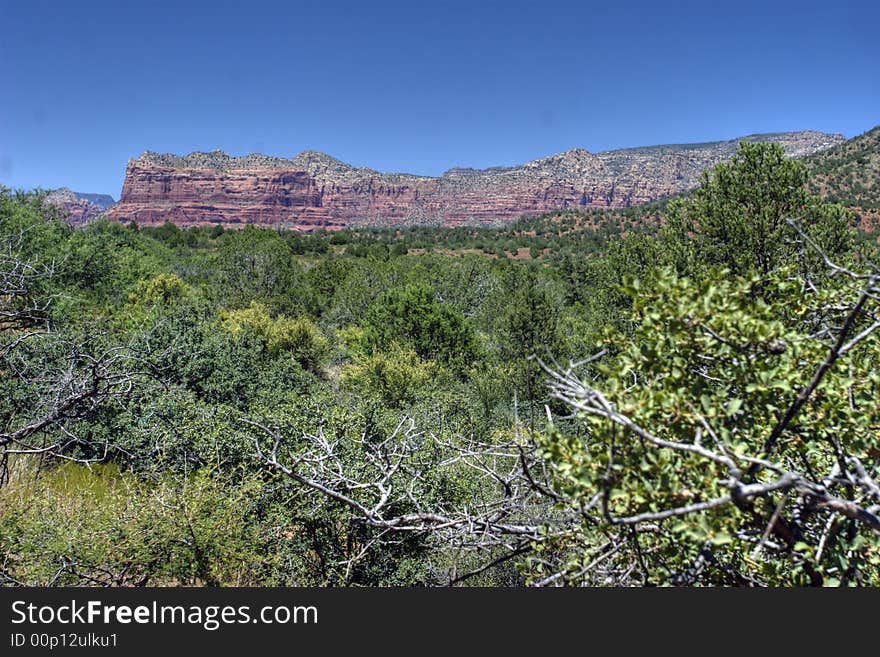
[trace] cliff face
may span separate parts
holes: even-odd
[[[641,204],[694,188],[703,170],[733,156],[739,141],[638,148],[592,154],[579,148],[519,166],[481,170],[455,168],[438,177],[380,173],[371,169],[354,167],[321,153],[305,152],[290,160],[259,155],[231,157],[219,151],[181,156],[146,153],[128,164],[120,203],[107,212],[109,218],[151,225],[171,221],[182,226],[214,224],[237,226],[248,224],[301,230],[332,229],[352,226],[497,224],[513,222],[524,215],[533,215],[565,208],[615,208]],[[843,142],[843,136],[813,132],[802,132],[749,136],[745,140],[779,142],[790,156],[804,156]]]
[[[130,219],[143,224],[153,224],[171,221],[180,225],[200,225],[214,223],[270,226],[283,223],[295,215],[298,223],[304,226],[322,226],[330,219],[321,210],[321,199],[312,178],[304,171],[244,170],[217,171],[209,169],[189,169],[168,167],[146,162],[142,159],[128,164],[120,206],[110,212],[110,217],[118,219]]]
[[[45,203],[57,209],[60,218],[73,226],[80,226],[89,222],[109,209],[115,202],[111,196],[99,194],[87,194],[75,192],[67,188],[60,188],[49,193],[46,198]]]

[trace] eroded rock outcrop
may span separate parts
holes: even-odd
[[[353,167],[325,154],[308,151],[288,160],[255,154],[234,158],[220,151],[198,152],[183,156],[147,152],[128,163],[121,199],[106,215],[117,220],[153,225],[171,221],[182,226],[217,224],[228,226],[252,225],[302,230],[335,229],[347,226],[502,224],[527,216],[565,208],[618,208],[641,204],[695,188],[701,171],[732,156],[740,140],[722,142],[627,149],[593,154],[579,148],[518,166],[487,169],[453,169],[438,177],[383,173],[367,168]],[[843,142],[843,136],[809,131],[749,136],[744,140],[779,142],[790,156],[804,156]]]
[[[81,226],[88,223],[108,210],[115,202],[111,196],[100,194],[89,194],[75,192],[65,187],[50,192],[45,199],[46,204],[56,208],[59,217],[73,226]]]

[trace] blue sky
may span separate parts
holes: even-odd
[[[436,175],[453,166],[483,167],[515,164],[576,147],[597,151],[630,146],[726,139],[757,132],[814,129],[854,136],[880,123],[880,3],[874,1],[782,2],[562,2],[558,1],[312,2],[59,2],[0,0],[0,184],[23,188],[68,186],[79,191],[119,194],[126,161],[146,150],[181,153],[218,148],[237,155],[256,152],[288,157],[306,149],[322,150],[351,163],[386,170]]]

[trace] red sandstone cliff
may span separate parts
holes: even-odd
[[[171,221],[182,226],[214,224],[237,226],[246,224],[302,230],[335,229],[347,226],[432,224],[443,225],[510,223],[525,215],[534,215],[562,208],[626,207],[652,201],[694,188],[702,171],[734,155],[739,139],[726,142],[630,149],[594,154],[578,149],[518,166],[483,170],[453,169],[438,177],[382,173],[366,168],[356,168],[321,153],[305,152],[290,160],[256,155],[231,157],[222,152],[194,153],[184,157],[146,152],[127,166],[121,201],[107,212],[107,217],[150,225]],[[779,142],[790,156],[805,156],[844,141],[842,136],[811,132],[751,136],[746,140]]]

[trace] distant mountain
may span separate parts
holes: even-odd
[[[117,202],[115,200],[112,196],[106,194],[84,193],[73,192],[79,199],[88,201],[89,202],[104,210],[108,209]]]
[[[513,167],[497,167],[483,170],[455,168],[438,177],[379,172],[372,169],[352,166],[323,153],[306,151],[289,160],[257,154],[234,158],[221,151],[198,152],[183,156],[146,152],[128,164],[120,202],[107,212],[108,217],[150,225],[171,221],[180,225],[254,225],[305,230],[351,226],[452,225],[472,224],[491,225],[510,223],[522,217],[568,208],[619,208],[643,204],[694,188],[702,171],[733,156],[740,140],[780,143],[790,156],[801,157],[843,143],[843,136],[807,131],[756,135],[728,141],[634,148],[596,153],[576,149]]]
[[[821,152],[812,155],[805,159],[812,173],[811,185],[812,191],[821,194],[830,200],[849,206],[866,210],[880,211],[880,125],[867,132]]]
[[[46,203],[58,209],[60,217],[72,225],[79,226],[87,223],[102,214],[116,203],[112,196],[104,194],[81,193],[73,191],[65,187],[50,192],[46,198]]]

